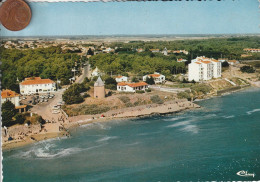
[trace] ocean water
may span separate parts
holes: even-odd
[[[152,182],[175,181],[236,180],[260,180],[260,89],[250,88],[233,94],[198,102],[203,108],[193,111],[189,111],[172,115],[147,117],[147,118],[113,121],[106,123],[89,124],[73,130],[71,138],[52,139],[9,151],[3,152],[3,173],[5,182],[30,182],[55,181],[66,182],[89,181],[147,181]],[[244,170],[256,174],[255,178],[239,176],[235,173]]]

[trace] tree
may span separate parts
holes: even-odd
[[[252,73],[256,72],[255,71],[255,69],[251,66],[242,66],[240,69],[241,72]]]
[[[93,57],[94,53],[90,47],[87,52],[87,55],[92,55]]]
[[[131,80],[131,81],[137,83],[135,82],[139,82],[138,78],[137,77],[133,77]]]
[[[225,62],[222,62],[222,67],[229,67],[229,65],[227,61],[223,61]]]
[[[26,120],[24,115],[20,113],[17,113],[15,116],[15,122],[19,124],[23,124],[25,121]]]
[[[105,79],[105,86],[107,89],[116,90],[117,88],[117,83],[115,79],[111,77],[107,77],[109,78]]]
[[[5,101],[2,105],[2,126],[10,126],[16,123],[13,122],[13,117],[14,117],[16,112],[15,109],[15,105],[10,101],[9,100]]]
[[[149,75],[146,79],[146,83],[150,85],[156,84],[155,83],[153,77],[149,77]]]
[[[62,97],[65,103],[68,104],[75,104],[80,103],[84,101],[83,97],[79,94],[86,91],[90,88],[84,84],[79,84],[77,83],[72,85],[63,93]]]

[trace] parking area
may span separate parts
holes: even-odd
[[[35,94],[25,95],[27,96],[23,95],[21,98],[20,102],[21,104],[30,105],[35,105],[43,103],[47,103],[48,102],[55,97],[55,94],[51,93],[48,93],[44,94]]]

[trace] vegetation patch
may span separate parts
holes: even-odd
[[[154,95],[150,97],[150,99],[152,102],[153,103],[159,104],[163,104],[164,102],[158,95]]]

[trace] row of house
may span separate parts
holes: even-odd
[[[260,52],[260,49],[255,49],[249,48],[245,48],[244,51],[253,53],[257,53]]]
[[[208,58],[204,56],[200,56],[202,57],[198,57],[195,59],[191,60],[191,62],[188,66],[188,79],[189,81],[193,81],[193,80],[198,82],[200,81],[204,81],[209,80],[213,78],[217,78],[221,77],[222,67],[221,62],[212,58]]]

